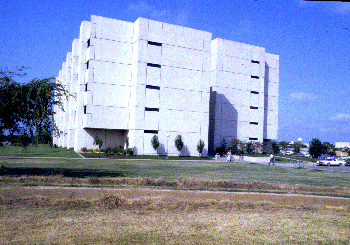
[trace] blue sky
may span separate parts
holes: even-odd
[[[28,70],[28,76],[19,81],[29,81],[34,78],[56,77],[66,57],[67,52],[71,51],[71,44],[74,38],[79,38],[79,26],[83,20],[90,20],[91,15],[96,15],[134,22],[138,17],[142,17],[211,32],[214,38],[221,38],[264,47],[266,51],[280,56],[280,85],[278,141],[296,141],[300,136],[305,143],[314,138],[329,142],[350,141],[350,3],[340,2],[307,2],[296,0],[279,1],[275,0],[227,0],[215,1],[205,0],[201,1],[167,0],[160,1],[136,0],[127,1],[123,0],[44,0],[1,0],[0,5],[1,40],[0,45],[0,67],[8,67],[13,70],[16,66],[32,67]]]

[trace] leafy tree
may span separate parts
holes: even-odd
[[[197,145],[197,151],[198,151],[201,156],[204,149],[205,144],[203,140],[200,139]]]
[[[35,79],[25,84],[20,84],[13,80],[13,77],[18,76],[24,76],[24,66],[15,72],[10,71],[6,69],[0,69],[0,122],[2,126],[1,135],[4,130],[8,130],[10,137],[17,133],[24,134],[31,138],[35,138],[37,143],[39,140],[47,142],[51,140],[52,133],[59,134],[60,132],[55,124],[53,119],[54,111],[53,106],[57,105],[62,108],[62,98],[68,96],[68,93],[64,86],[53,78]]]
[[[63,95],[67,96],[67,92],[61,84],[55,82],[54,78],[46,78],[41,80],[35,79],[30,82],[26,84],[22,85],[23,98],[25,102],[24,109],[21,115],[23,125],[24,124],[30,135],[36,139],[36,143],[40,139],[44,140],[50,139],[52,132],[58,133],[53,120],[54,110],[53,106],[56,105],[62,106],[61,98]]]
[[[94,139],[94,140],[93,144],[98,146],[99,150],[100,153],[103,145],[103,140],[101,139],[96,135]]]
[[[14,81],[10,78],[6,76],[0,78],[0,121],[2,125],[1,135],[3,134],[3,130],[8,130],[11,137],[16,132],[20,131],[21,113],[23,106],[22,93],[20,84]]]
[[[156,135],[154,135],[151,140],[151,143],[155,151],[156,149],[157,151],[157,147],[158,148],[160,144],[158,138],[158,136]]]
[[[272,151],[274,154],[275,155],[279,153],[280,151],[280,147],[278,143],[274,141],[272,141],[271,144]]]
[[[310,143],[309,152],[309,153],[313,158],[317,158],[323,154],[326,153],[325,150],[324,146],[323,146],[321,141],[319,139],[315,138],[314,137]]]
[[[181,152],[182,149],[184,145],[182,138],[182,137],[181,135],[177,135],[174,141],[175,142],[175,146],[178,151]]]

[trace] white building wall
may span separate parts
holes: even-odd
[[[228,141],[234,138],[245,140],[272,138],[277,135],[278,103],[278,56],[267,54],[263,48],[221,39],[211,40],[211,33],[141,18],[133,23],[96,16],[91,16],[91,22],[84,21],[81,26],[79,39],[73,41],[72,50],[63,66],[58,78],[74,96],[64,103],[65,112],[55,108],[57,112],[55,116],[57,124],[66,134],[54,140],[59,146],[72,147],[78,152],[82,147],[97,148],[93,144],[94,137],[98,136],[105,142],[104,147],[109,146],[124,145],[127,137],[131,147],[135,147],[135,154],[178,154],[174,144],[175,136],[182,135],[185,146],[181,154],[188,155],[197,155],[196,145],[201,138],[205,143],[205,154],[211,145],[213,149],[219,145],[222,138]],[[151,139],[157,133],[161,145],[157,151],[152,148]],[[269,64],[267,73],[264,65]]]
[[[220,147],[223,137],[227,143],[236,138],[245,141],[257,141],[262,142],[267,139],[273,139],[277,138],[277,127],[276,120],[278,120],[277,114],[278,102],[278,69],[276,60],[278,56],[266,53],[264,48],[254,46],[221,39],[216,39],[212,41],[211,59],[211,73],[212,77],[211,82],[211,110],[210,122],[211,126],[209,132],[211,151],[215,151],[216,147]],[[267,63],[273,64],[269,68],[267,73],[265,68]],[[265,78],[266,75],[270,77]]]

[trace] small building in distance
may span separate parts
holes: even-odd
[[[247,141],[269,142],[273,139],[277,139],[278,123],[279,69],[279,56],[265,52],[265,48],[217,38],[212,40],[212,33],[141,18],[134,22],[129,22],[92,15],[90,21],[82,21],[79,39],[75,39],[59,74],[57,80],[63,84],[73,96],[64,101],[64,111],[55,106],[55,120],[58,127],[64,133],[53,139],[55,144],[79,151],[83,148],[97,148],[92,144],[96,135],[103,140],[103,147],[125,145],[127,140],[130,147],[134,147],[134,154],[163,154],[178,155],[173,141],[177,135],[181,135],[184,142],[183,155],[198,155],[197,146],[200,139],[205,143],[204,155],[215,152],[224,137],[226,142],[236,139]],[[156,152],[152,147],[151,139],[155,134],[159,137],[160,145]]]

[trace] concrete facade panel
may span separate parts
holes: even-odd
[[[147,84],[147,85],[160,86],[161,82],[161,69],[160,69],[156,67],[147,66],[146,70]],[[163,86],[165,85],[163,84],[162,84]],[[163,73],[163,68],[162,71]]]
[[[260,96],[261,95],[257,94],[250,93],[250,105],[253,106],[258,107],[263,105],[259,105],[259,100],[260,102],[259,98]]]
[[[256,76],[261,76],[260,71],[260,64],[255,63],[251,63],[251,75]]]
[[[189,48],[193,49],[202,50],[206,48],[205,50],[209,50],[208,47],[210,44],[211,37],[211,33],[196,30],[184,27],[174,25],[165,23],[163,23],[163,30],[162,34],[164,42],[165,43],[176,46]],[[203,45],[205,43],[208,45]]]
[[[162,67],[161,82],[162,86],[172,88],[185,89],[189,90],[202,91],[206,88],[203,85],[203,72],[194,70],[183,69],[174,67]]]
[[[126,86],[122,86],[106,84],[94,84],[94,89],[92,92],[93,101],[92,102],[93,105],[105,106],[116,107],[127,107],[129,106],[130,94],[130,88]]]
[[[148,24],[148,39],[146,40],[162,43],[166,43],[166,42],[163,31],[163,23],[161,22],[156,21],[152,20],[147,20]]]
[[[264,85],[262,81],[260,80],[262,79],[252,79],[251,77],[250,82],[250,90],[252,91],[263,92],[264,90]]]
[[[223,71],[226,71],[234,73],[243,74],[251,74],[251,60],[244,59],[237,57],[227,56],[223,56]]]
[[[155,64],[161,64],[162,51],[162,47],[160,46],[152,45],[148,44],[147,47],[147,62]]]
[[[160,98],[160,91],[155,89],[147,89],[146,87],[146,93],[145,106],[151,108],[159,108],[160,106],[160,102],[159,104]]]
[[[160,90],[160,108],[165,109],[181,110],[192,111],[200,111],[201,101],[201,92],[178,89],[177,89],[164,88]]]
[[[131,70],[132,66],[128,64],[122,64],[107,62],[99,62],[97,67],[94,70],[94,74],[93,74],[95,83],[101,83],[108,84],[123,85],[127,86],[130,85],[131,75]]]
[[[148,28],[149,24],[148,23],[148,19],[140,18],[139,18],[135,21],[134,26],[134,34],[132,38],[132,43],[135,43],[138,39],[147,40],[148,40]]]
[[[155,111],[145,111],[145,121],[144,128],[147,130],[159,130],[159,112]]]
[[[131,64],[132,51],[132,47],[131,43],[127,43],[118,41],[114,41],[101,39],[96,39],[95,54],[95,59],[101,61],[105,61],[118,63]]]
[[[90,113],[91,111],[91,122],[90,127],[94,128],[113,129],[122,129],[127,130],[129,125],[129,108],[107,107],[109,106],[88,106],[89,110]]]
[[[133,23],[124,21],[107,18],[93,15],[91,18],[91,22],[95,25],[96,33],[96,37],[104,39],[114,40],[126,42],[131,42],[131,39],[133,35]]]
[[[162,45],[162,65],[182,68],[194,70],[202,70],[203,62],[203,57],[205,53],[198,50],[179,47],[166,45]]]

